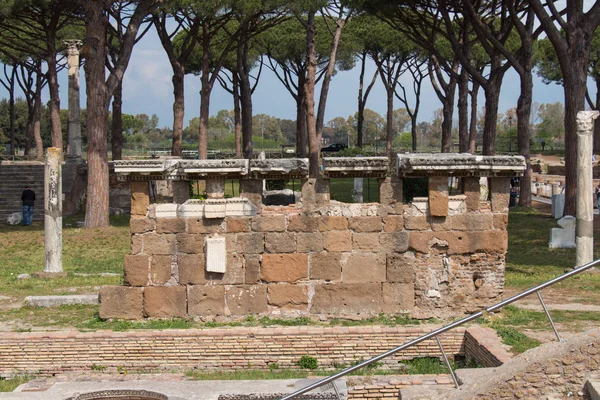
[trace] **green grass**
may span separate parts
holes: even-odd
[[[13,378],[7,379],[0,379],[0,392],[11,392],[13,391],[20,385],[27,382],[32,379],[32,377],[26,376],[18,376]]]
[[[504,344],[509,345],[514,353],[519,354],[536,347],[541,344],[538,340],[531,338],[525,335],[514,328],[502,326],[496,329],[499,336],[501,337]]]

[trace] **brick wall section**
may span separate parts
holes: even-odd
[[[410,386],[427,385],[435,385],[453,388],[454,386],[450,375],[429,375],[391,376],[371,376],[364,378],[348,377],[347,383],[348,389],[348,399],[398,399],[399,390]]]
[[[269,364],[276,363],[282,368],[298,368],[296,363],[304,354],[317,358],[320,367],[327,368],[340,365],[350,366],[359,360],[369,358],[431,331],[434,327],[390,327],[371,326],[367,327],[290,327],[268,328],[236,328],[201,330],[180,330],[113,332],[109,331],[89,332],[0,333],[0,376],[10,376],[20,374],[41,374],[50,375],[68,371],[87,371],[93,365],[106,367],[108,371],[121,367],[130,372],[154,370],[185,371],[196,368],[203,370],[225,369],[229,370],[253,368],[258,369],[268,369]],[[429,340],[387,359],[386,365],[396,367],[399,360],[428,356],[440,356],[436,341]],[[440,337],[447,355],[462,354],[463,330],[457,329]]]
[[[467,328],[464,339],[464,348],[467,361],[474,360],[482,366],[487,368],[496,367],[504,364],[512,358],[511,354],[507,351],[500,338],[497,334],[495,330],[478,326]]]

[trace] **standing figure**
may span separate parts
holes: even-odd
[[[31,190],[29,186],[26,186],[24,191],[23,191],[21,196],[22,204],[22,210],[23,224],[27,226],[32,225],[33,211],[35,199],[35,191]]]

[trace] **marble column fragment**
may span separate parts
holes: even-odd
[[[62,271],[62,172],[61,168],[62,150],[58,148],[48,148],[46,156],[44,183],[45,191],[45,220],[44,229],[45,261],[44,273],[61,273]]]
[[[68,57],[68,127],[69,149],[68,158],[82,158],[82,152],[81,124],[80,115],[80,82],[79,47],[82,41],[76,40],[65,41],[65,43],[68,47],[67,53]]]
[[[593,175],[592,162],[593,140],[594,121],[600,114],[598,111],[580,111],[577,115],[577,129],[578,143],[577,166],[577,193],[576,200],[577,204],[576,213],[576,265],[581,266],[593,261]]]

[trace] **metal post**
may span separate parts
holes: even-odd
[[[562,340],[556,328],[552,318],[545,304],[541,295],[540,291],[537,291],[536,293],[539,299],[544,311],[546,314],[552,327],[557,338],[560,343]]]
[[[436,334],[435,338],[437,342],[441,352],[443,358],[449,371],[454,382],[456,388],[458,388],[459,384],[455,374],[447,357],[440,340],[438,336]]]

